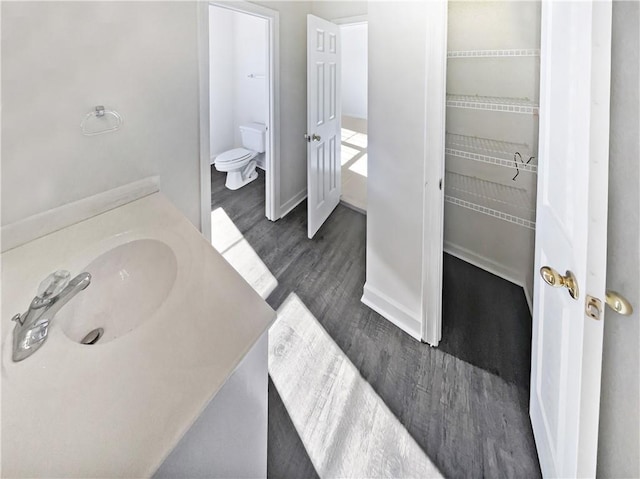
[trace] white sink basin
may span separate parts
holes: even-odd
[[[177,262],[175,254],[170,247],[161,241],[150,239],[132,241],[116,247],[99,256],[82,270],[90,273],[92,277],[91,284],[83,291],[79,293],[57,313],[55,322],[72,341],[80,342],[91,332],[100,328],[104,331],[95,343],[102,344],[122,336],[133,330],[150,317],[161,305],[173,287],[177,272]]]

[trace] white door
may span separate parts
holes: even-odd
[[[312,238],[339,203],[341,192],[341,167],[340,156],[341,126],[340,45],[339,26],[312,15],[308,15],[307,24],[307,132],[305,136],[307,141],[308,219],[308,237]]]
[[[611,1],[552,1],[542,2],[540,125],[538,197],[537,203],[533,329],[530,414],[543,476],[549,477],[594,477],[596,465],[604,314],[598,300],[605,299],[609,126],[611,35]],[[577,290],[573,298],[559,275],[568,276],[567,271],[574,273]],[[559,288],[547,284],[539,273],[542,267],[554,268],[556,275],[548,268],[545,276]],[[589,297],[596,298],[594,306],[586,307]],[[599,319],[586,315],[587,308]]]

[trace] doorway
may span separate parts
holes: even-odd
[[[529,394],[532,324],[530,311],[533,295],[533,269],[537,182],[538,104],[540,85],[540,46],[541,6],[539,2],[448,2],[448,18],[444,195],[443,321],[439,348],[493,374]]]
[[[228,194],[242,195],[249,183],[258,182],[264,194],[259,207],[270,221],[279,219],[279,119],[278,96],[279,81],[278,60],[279,13],[273,10],[246,2],[232,5],[213,2],[201,6],[199,10],[200,43],[203,47],[200,52],[200,62],[202,66],[200,88],[203,99],[200,117],[201,141],[201,188],[202,230],[206,237],[211,234],[210,204],[212,195],[211,185],[217,175],[222,177]]]
[[[362,213],[366,214],[367,204],[367,154],[368,140],[367,131],[368,71],[367,67],[368,59],[368,24],[365,17],[357,17],[334,21],[340,28],[342,47],[342,73],[341,77],[342,99],[341,128],[341,167],[342,189],[341,202],[345,205]]]

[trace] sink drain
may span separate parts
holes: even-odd
[[[96,328],[88,333],[80,342],[81,344],[90,345],[96,344],[102,336],[104,332],[104,328]]]

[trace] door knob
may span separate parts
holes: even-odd
[[[633,313],[633,308],[629,301],[623,296],[621,294],[611,290],[607,290],[605,294],[605,301],[608,306],[616,312],[622,315],[628,316]]]
[[[312,138],[313,141],[319,141],[321,140],[321,136],[318,135],[314,133],[311,138]]]
[[[320,141],[321,139],[322,138],[318,135],[314,133],[315,134],[310,135],[306,133],[305,132],[304,138],[308,141],[306,142],[316,141]]]
[[[553,287],[565,287],[568,289],[570,296],[574,299],[578,299],[579,295],[579,288],[575,276],[571,271],[567,270],[564,276],[560,274],[555,270],[548,266],[543,266],[540,270],[540,274],[545,282]]]

